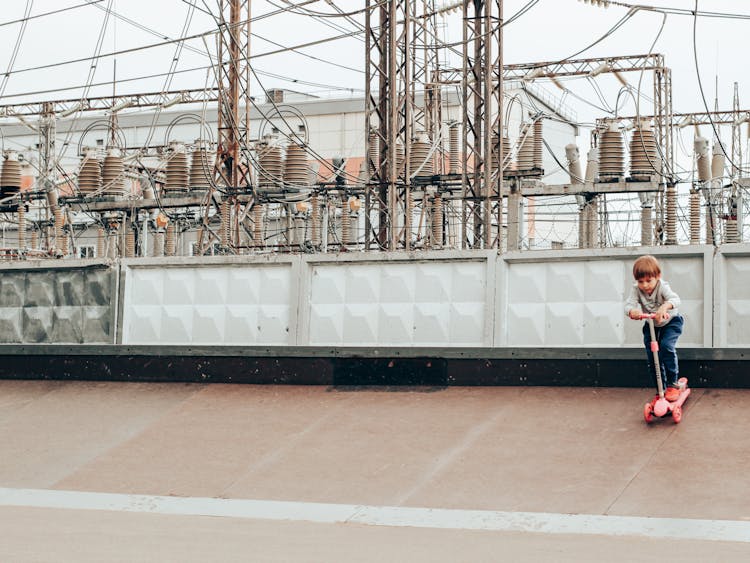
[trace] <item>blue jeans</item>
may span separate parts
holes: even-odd
[[[677,315],[665,325],[661,327],[655,327],[655,333],[657,341],[659,345],[659,357],[660,361],[662,382],[665,389],[669,385],[676,384],[679,374],[678,358],[676,351],[676,343],[683,330],[683,316]],[[648,364],[650,373],[654,374],[654,359],[650,347],[651,338],[648,321],[643,325],[644,343],[647,352]]]

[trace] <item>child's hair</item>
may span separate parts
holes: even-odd
[[[647,276],[656,277],[662,273],[657,259],[651,255],[645,255],[637,258],[633,265],[633,273],[634,279],[638,280]]]

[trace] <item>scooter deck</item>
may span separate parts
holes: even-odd
[[[682,416],[682,406],[690,395],[691,390],[687,385],[687,378],[682,377],[677,381],[681,388],[679,397],[674,401],[667,401],[667,411],[661,416],[657,416],[654,412],[654,408],[657,402],[660,398],[658,394],[648,403],[644,406],[644,417],[646,422],[650,422],[655,418],[665,418],[671,415],[675,423],[679,423]]]

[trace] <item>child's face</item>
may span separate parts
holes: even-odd
[[[652,294],[661,275],[656,276],[645,276],[637,279],[638,288],[642,291],[649,295]]]

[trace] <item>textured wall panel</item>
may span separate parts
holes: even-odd
[[[541,260],[533,262],[509,262],[506,269],[505,310],[499,322],[506,332],[507,345],[552,347],[561,346],[642,346],[642,323],[631,320],[624,316],[624,303],[633,282],[632,273],[633,256],[616,256],[609,259],[587,260],[572,257],[564,260]],[[682,257],[660,257],[664,279],[668,280],[683,302],[679,310],[685,318],[685,328],[678,345],[700,347],[704,345],[704,309],[705,291],[703,254]]]
[[[290,265],[228,265],[201,264],[193,266],[133,266],[126,269],[123,311],[123,344],[238,344],[252,345],[261,344],[278,345],[293,344],[290,328],[291,297],[291,269]]]
[[[726,300],[725,306],[717,322],[722,324],[719,331],[722,337],[718,345],[734,347],[750,347],[750,256],[742,255],[724,255],[723,260],[724,266],[722,270],[724,278],[719,281],[722,285],[719,297]]]
[[[46,269],[34,267],[27,270],[13,269],[5,270],[0,273],[0,343],[64,343],[79,344],[114,343],[114,314],[113,291],[114,271],[108,267],[94,268],[54,268]]]
[[[486,305],[487,283],[487,265],[485,261],[427,261],[423,262],[394,262],[327,264],[312,264],[309,304],[309,344],[314,345],[381,345],[404,346],[439,345],[446,346],[482,346],[485,342],[485,318],[488,313]]]

